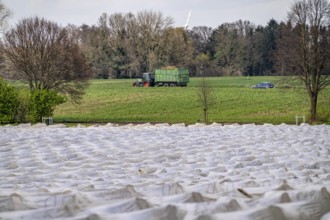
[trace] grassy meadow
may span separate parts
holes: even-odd
[[[166,87],[137,88],[132,86],[134,79],[106,80],[92,80],[90,85],[80,104],[78,105],[68,102],[57,107],[53,118],[56,123],[137,123],[141,122],[160,123],[182,123],[191,124],[203,119],[202,110],[198,101],[197,91],[200,78],[191,78],[188,87],[176,87],[172,88]],[[209,121],[221,123],[267,123],[278,124],[282,123],[295,124],[295,115],[306,115],[308,118],[309,106],[309,98],[302,84],[298,79],[290,77],[217,77],[215,78],[206,78],[211,84],[216,101],[216,105],[209,110]],[[319,123],[323,123],[330,124],[330,88],[327,88],[320,94],[318,107]],[[274,82],[276,89],[251,89],[252,85],[265,81]]]

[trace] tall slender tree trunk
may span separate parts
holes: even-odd
[[[313,92],[310,92],[310,103],[311,101],[310,106],[311,104],[310,109],[310,120],[311,122],[315,122],[316,121],[317,111],[317,104],[318,94]]]
[[[204,108],[204,121],[206,125],[208,122],[207,114],[207,110],[208,109]]]

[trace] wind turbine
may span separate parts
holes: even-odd
[[[191,13],[191,9],[190,8],[187,19],[185,26],[184,24],[185,29],[188,29],[188,24],[190,17]]]

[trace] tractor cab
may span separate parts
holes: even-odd
[[[153,73],[143,73],[143,83],[144,81],[143,86],[145,87],[154,86],[155,76]]]
[[[142,78],[138,79],[137,81],[133,83],[133,86],[140,87],[152,87],[156,84],[154,83],[155,81],[155,75],[152,73],[147,72],[142,74]]]

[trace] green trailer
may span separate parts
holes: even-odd
[[[133,83],[133,86],[140,87],[147,87],[160,86],[169,87],[182,86],[187,86],[187,83],[189,83],[189,72],[187,69],[181,68],[164,68],[162,69],[156,69],[154,73],[143,73],[141,79],[139,79]]]
[[[187,83],[189,83],[189,72],[187,69],[183,68],[174,68],[172,69],[156,69],[155,72],[155,80],[154,82],[155,86],[173,86],[171,87],[178,86],[187,86]]]

